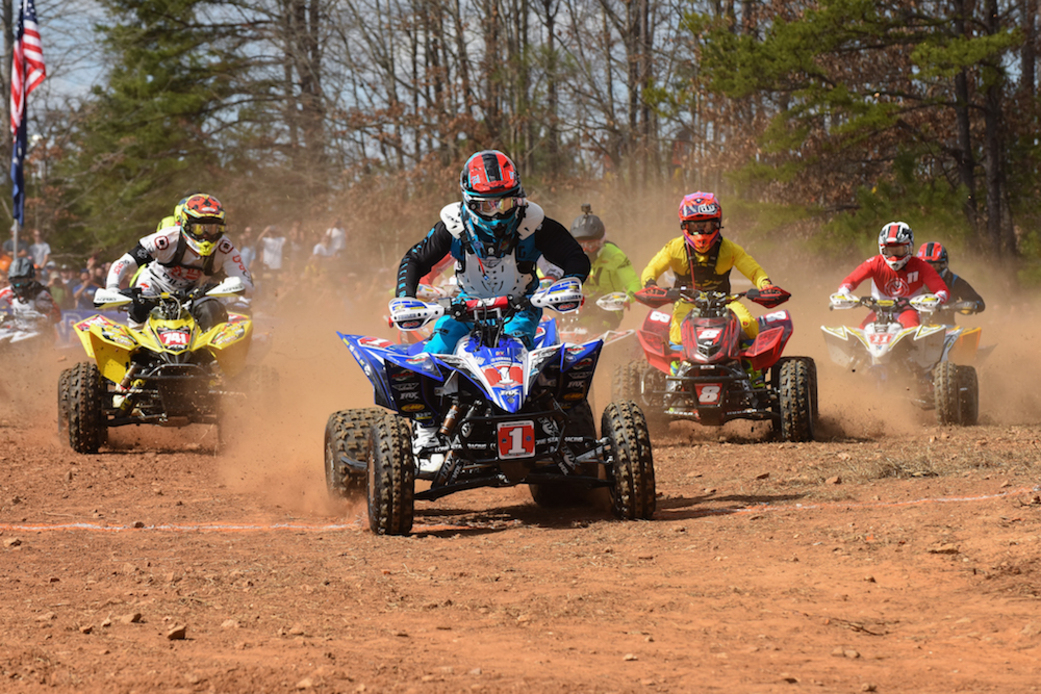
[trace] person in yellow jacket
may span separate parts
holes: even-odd
[[[685,196],[679,206],[679,216],[682,235],[668,242],[651,260],[640,275],[644,287],[656,285],[659,277],[670,269],[676,276],[675,286],[692,287],[701,291],[731,292],[730,273],[735,267],[759,289],[774,286],[763,268],[740,245],[722,237],[722,207],[713,194],[699,191]],[[747,308],[737,300],[727,306],[738,317],[747,339],[754,339],[758,332],[758,324]],[[679,346],[681,339],[680,325],[694,305],[689,302],[679,300],[674,306],[670,330],[670,342]]]
[[[600,217],[592,213],[592,207],[588,203],[581,206],[583,213],[574,219],[569,231],[582,247],[591,264],[590,273],[583,285],[585,303],[578,316],[580,323],[591,325],[605,329],[617,329],[623,319],[624,311],[606,311],[597,307],[595,302],[599,298],[610,293],[625,292],[630,300],[642,285],[634,267],[624,251],[606,238],[606,228]],[[563,275],[563,271],[540,258],[538,275],[542,278],[558,279]]]

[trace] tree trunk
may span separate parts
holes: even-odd
[[[958,147],[954,154],[960,184],[966,188],[967,196],[963,203],[963,212],[970,227],[975,233],[979,233],[978,220],[978,207],[976,197],[975,167],[976,163],[972,146],[969,96],[967,71],[963,69],[957,73],[954,80],[955,94],[955,108],[958,138]],[[954,22],[956,36],[964,38],[966,33],[965,22],[965,7],[964,0],[956,0]]]

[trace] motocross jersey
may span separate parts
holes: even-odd
[[[839,291],[849,293],[866,280],[871,279],[871,296],[877,299],[911,298],[923,294],[928,290],[939,298],[941,303],[946,303],[949,297],[947,285],[937,272],[925,261],[917,257],[911,257],[901,270],[893,270],[886,262],[884,257],[880,254],[865,261],[841,282]]]
[[[110,268],[106,284],[109,289],[118,289],[123,282],[132,276],[139,267],[144,269],[133,279],[133,286],[164,292],[191,289],[223,269],[227,276],[241,278],[246,286],[246,296],[250,295],[253,289],[252,278],[237,249],[227,236],[222,237],[212,255],[203,257],[194,252],[183,239],[179,226],[165,228],[141,239],[136,247],[118,259]]]
[[[589,275],[583,285],[583,292],[587,297],[596,298],[614,292],[626,292],[631,298],[642,286],[629,258],[614,242],[607,241],[591,263]],[[539,262],[539,271],[544,276],[559,280],[563,275],[563,270],[542,258]]]
[[[59,323],[62,315],[59,306],[55,303],[51,294],[42,284],[36,282],[29,289],[28,293],[34,297],[30,300],[26,300],[16,295],[10,286],[3,288],[0,292],[0,308],[8,308],[15,316],[28,315],[36,313],[47,317],[51,323]]]
[[[559,222],[546,217],[541,207],[529,202],[517,230],[519,240],[511,254],[501,258],[481,258],[467,251],[462,237],[464,229],[461,217],[461,203],[453,203],[442,209],[439,221],[422,240],[406,253],[399,267],[396,297],[414,296],[421,278],[449,254],[455,261],[456,276],[462,295],[474,298],[493,298],[499,296],[531,296],[537,288],[536,263],[541,255],[564,269],[564,276],[585,280],[589,272],[589,262],[581,247]]]
[[[985,310],[985,302],[975,289],[963,278],[948,269],[941,273],[941,277],[947,285],[950,296],[947,306],[960,302],[967,302],[974,303],[975,307],[971,312],[976,314]],[[957,325],[956,312],[953,308],[941,307],[941,309],[935,312],[929,319],[931,323],[943,325]]]
[[[641,284],[645,285],[670,269],[676,276],[675,286],[691,286],[704,291],[730,292],[729,274],[735,267],[759,289],[769,284],[768,276],[758,263],[737,244],[725,237],[707,254],[691,253],[683,236],[670,240],[651,260],[641,274]]]
[[[730,293],[731,287],[729,278],[731,271],[735,267],[759,289],[770,284],[770,280],[763,268],[739,245],[724,237],[706,255],[693,252],[682,236],[670,241],[655,255],[641,274],[641,283],[645,285],[670,270],[677,276],[673,286],[692,286],[699,290]],[[746,337],[752,340],[758,333],[758,325],[747,308],[735,300],[727,306],[739,319]],[[681,342],[680,326],[694,305],[686,301],[677,301],[674,306],[670,332],[670,342],[677,344]]]

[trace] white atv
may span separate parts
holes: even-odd
[[[940,303],[935,295],[923,295],[909,299],[878,299],[837,293],[830,296],[830,309],[843,310],[865,307],[874,311],[874,320],[862,328],[844,326],[834,327],[821,326],[832,362],[853,371],[862,370],[869,373],[879,388],[885,388],[888,383],[913,384],[910,402],[925,410],[935,410],[940,425],[974,425],[978,422],[979,406],[978,376],[974,367],[955,364],[950,358],[961,333],[949,336],[947,327],[940,325],[923,325],[906,328],[899,322],[899,315],[910,307],[924,314],[934,312]]]

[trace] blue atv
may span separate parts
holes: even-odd
[[[329,417],[325,435],[325,467],[327,487],[332,495],[347,496],[366,490],[370,529],[377,534],[406,535],[413,526],[415,500],[433,500],[466,489],[528,485],[538,506],[551,507],[573,503],[591,489],[608,488],[613,514],[620,519],[650,519],[655,511],[656,496],[652,451],[645,417],[635,402],[613,402],[604,409],[599,437],[587,397],[603,344],[601,339],[575,345],[559,343],[553,323],[541,323],[532,350],[503,330],[510,318],[532,306],[566,311],[576,309],[582,300],[565,279],[529,298],[502,297],[429,303],[413,299],[395,299],[391,306],[395,324],[402,330],[417,330],[446,314],[470,326],[469,334],[460,340],[453,354],[424,354],[422,344],[396,344],[384,339],[338,333],[373,385],[376,407],[338,411]],[[429,480],[429,488],[415,491],[416,479]]]

